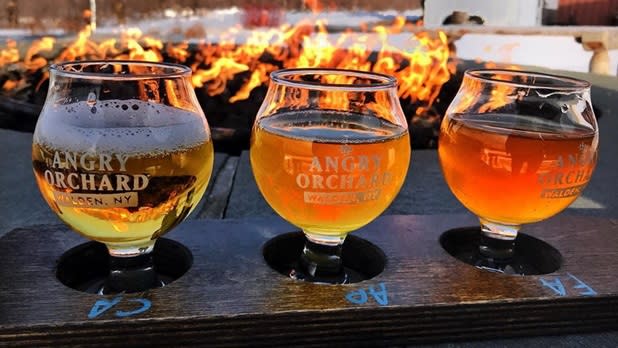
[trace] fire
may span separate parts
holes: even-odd
[[[37,70],[42,68],[47,65],[47,60],[42,57],[37,57],[37,53],[44,51],[48,51],[52,50],[54,43],[54,38],[44,38],[36,42],[30,47],[26,53],[24,60],[24,65],[27,70]]]
[[[81,31],[72,43],[58,42],[52,38],[43,38],[34,42],[22,59],[14,41],[7,42],[6,47],[0,51],[0,68],[12,64],[22,64],[25,70],[45,70],[45,66],[51,62],[87,59],[124,59],[150,61],[169,61],[189,65],[193,72],[192,82],[196,89],[204,89],[209,96],[220,95],[226,91],[231,92],[227,102],[234,103],[248,98],[254,89],[268,84],[270,72],[283,68],[323,67],[372,71],[395,76],[399,82],[398,91],[399,97],[418,104],[417,115],[423,114],[436,100],[442,86],[453,72],[453,66],[448,63],[449,54],[447,36],[443,33],[418,32],[409,34],[408,42],[416,42],[416,47],[408,51],[389,42],[393,35],[403,35],[406,23],[405,17],[395,19],[390,26],[378,26],[361,32],[349,30],[338,34],[329,33],[325,22],[302,21],[296,24],[283,24],[278,27],[252,30],[241,43],[238,37],[243,28],[233,27],[215,41],[170,43],[164,44],[161,40],[147,36],[137,29],[128,29],[118,38],[98,41],[88,26]],[[315,13],[323,8],[318,0],[305,0],[305,5]],[[2,89],[12,88],[16,81],[6,81]],[[234,90],[229,90],[231,81],[241,81],[240,87],[236,82]],[[48,57],[54,52],[58,52],[53,59]],[[48,76],[44,72],[43,81]]]
[[[20,58],[19,56],[19,52],[17,48],[17,44],[15,40],[8,39],[6,43],[6,48],[0,51],[0,67],[10,64],[18,62]]]
[[[514,93],[517,89],[513,86],[506,83],[504,84],[496,84],[490,92],[489,100],[479,107],[479,112],[482,113],[498,109],[513,102]],[[513,76],[506,74],[495,74],[492,78],[502,81],[508,82],[513,80]],[[498,67],[492,63],[487,63],[486,67],[490,69]],[[518,66],[513,65],[506,67],[512,70],[519,70]],[[524,80],[519,82],[525,82]]]
[[[323,7],[320,1],[318,0],[304,0],[304,3],[306,7],[310,9],[313,13],[319,13],[323,11]]]
[[[8,39],[6,43],[6,48],[0,51],[0,67],[11,64],[18,63],[20,59],[19,52],[17,48],[17,44],[15,40]],[[2,90],[8,91],[19,88],[20,84],[20,81],[13,80],[11,79],[7,79],[2,86]]]

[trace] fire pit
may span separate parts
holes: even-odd
[[[332,67],[380,72],[396,76],[399,82],[399,96],[412,133],[412,145],[416,148],[431,148],[437,146],[436,139],[440,118],[458,87],[460,76],[454,75],[457,63],[449,59],[448,40],[442,32],[405,33],[408,22],[402,17],[397,17],[386,25],[348,29],[336,28],[337,33],[329,33],[325,22],[285,24],[275,28],[230,29],[213,41],[186,40],[179,42],[166,42],[143,34],[138,29],[128,29],[116,36],[96,34],[87,25],[74,39],[43,37],[24,44],[9,39],[4,49],[0,51],[0,127],[32,132],[46,95],[48,83],[48,65],[53,62],[89,59],[124,59],[174,62],[190,66],[193,71],[193,85],[212,129],[216,150],[234,153],[247,149],[250,131],[255,115],[266,92],[269,73],[277,69],[299,67]],[[403,49],[396,43],[403,41],[410,49]]]

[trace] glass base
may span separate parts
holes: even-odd
[[[265,260],[270,267],[285,276],[293,279],[316,283],[329,284],[341,284],[356,283],[373,278],[383,271],[386,263],[386,258],[383,252],[375,245],[359,237],[349,235],[342,247],[341,255],[342,267],[340,271],[335,273],[329,272],[320,272],[307,267],[307,260],[303,260],[302,255],[306,255],[305,248],[308,240],[302,232],[294,232],[280,235],[268,241],[263,248],[263,253]]]
[[[124,253],[121,257],[110,255],[109,263],[110,272],[98,293],[102,295],[121,293],[129,293],[142,292],[146,290],[161,287],[165,285],[156,272],[152,253],[148,252],[134,256],[126,256]]]
[[[330,246],[333,247],[340,246],[345,242],[346,236],[340,237],[342,236],[334,236],[311,233],[305,231],[304,233],[307,240],[311,242],[316,245]]]
[[[105,245],[97,242],[88,242],[77,246],[64,253],[59,259],[56,270],[56,275],[59,281],[68,287],[84,292],[98,294],[107,294],[125,292],[139,292],[169,284],[186,273],[192,265],[192,256],[190,251],[180,243],[164,238],[159,238],[151,254],[153,261],[153,267],[149,270],[139,266],[143,260],[132,261],[132,258],[120,257],[113,258],[110,262],[110,255]],[[124,289],[119,282],[123,281],[121,276],[116,276],[115,280],[110,280],[110,275],[114,276],[110,268],[114,262],[129,262],[123,266],[133,266],[133,270],[130,271],[132,276],[137,276],[130,286]]]
[[[307,269],[302,263],[298,263],[295,267],[291,269],[288,275],[292,279],[310,282],[320,284],[347,284],[354,281],[351,281],[351,279],[356,277],[350,275],[351,270],[342,268],[341,272],[334,274],[322,274],[318,272],[316,274],[315,268],[311,269]]]
[[[112,244],[106,244],[109,253],[112,257],[123,258],[127,258],[138,257],[142,255],[150,254],[154,249],[155,244],[156,240],[152,240],[147,243],[140,245],[127,247],[125,246],[120,246]]]
[[[125,293],[134,293],[141,292],[162,287],[170,283],[175,279],[167,276],[157,275],[157,282],[153,284],[150,284],[146,287],[138,287],[131,290],[124,289],[120,290],[109,284],[109,277],[103,277],[96,279],[92,279],[90,283],[80,289],[82,291],[87,293],[91,293],[101,295],[111,295]]]
[[[336,236],[322,235],[305,232],[306,241],[296,267],[290,271],[290,277],[294,279],[309,281],[317,283],[344,284],[348,282],[349,277],[345,270],[341,256],[343,248],[343,243],[346,236]]]
[[[479,227],[451,229],[443,233],[440,238],[441,245],[450,255],[461,261],[487,271],[515,275],[538,275],[552,273],[558,270],[562,263],[562,257],[559,251],[544,241],[519,232],[513,241],[490,240],[497,243],[506,243],[512,247],[512,252],[509,258],[491,257],[483,254],[479,247],[482,244],[487,246],[487,241],[482,242],[482,238],[487,238]]]

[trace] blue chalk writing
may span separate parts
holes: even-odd
[[[349,292],[345,295],[345,298],[350,302],[354,304],[360,305],[366,303],[368,299],[367,293],[362,289],[358,290],[356,290]]]
[[[131,299],[128,301],[133,302],[137,302],[141,303],[141,307],[131,311],[124,311],[120,310],[116,311],[116,316],[121,318],[126,317],[132,316],[137,314],[142,313],[150,309],[151,305],[151,301],[146,299],[140,298],[136,299]]]
[[[571,289],[570,291],[573,295],[588,296],[592,296],[597,295],[597,292],[584,282],[573,275],[567,272],[567,276],[558,277],[548,280],[544,278],[539,278],[542,285],[552,290],[556,295],[563,296],[567,296],[567,289]]]
[[[111,300],[105,299],[101,299],[97,300],[90,310],[88,317],[89,319],[93,319],[101,315],[113,307],[120,303],[123,298],[122,296],[117,296]],[[153,303],[150,300],[142,298],[131,298],[125,301],[127,302],[140,303],[140,306],[130,311],[118,310],[115,312],[115,316],[121,318],[129,317],[135,315],[142,313],[150,309]]]
[[[119,296],[111,300],[112,301],[105,299],[98,299],[92,307],[88,315],[88,318],[91,319],[95,318],[102,314],[114,306],[119,303],[122,298],[123,297]]]
[[[584,289],[584,291],[583,292],[579,292],[579,295],[586,296],[592,296],[597,295],[597,292],[592,289],[592,288],[582,281],[573,275],[569,273],[567,273],[569,277],[576,281],[578,283],[572,288],[577,289]]]
[[[369,294],[371,294],[377,303],[383,306],[388,305],[388,295],[385,284],[383,283],[379,283],[380,290],[376,291],[373,286],[369,286]]]
[[[373,285],[368,287],[367,290],[363,289],[359,289],[348,292],[345,297],[349,302],[357,305],[361,305],[367,303],[368,299],[368,293],[379,305],[383,306],[388,305],[388,294],[385,283],[378,283],[377,289]]]
[[[554,291],[557,295],[561,296],[565,296],[566,295],[566,291],[564,286],[561,281],[560,278],[557,277],[553,280],[548,281],[543,278],[540,279],[541,282],[543,286],[547,287]]]

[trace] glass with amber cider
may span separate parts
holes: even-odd
[[[399,104],[395,78],[384,75],[357,71],[330,69],[287,69],[272,73],[268,92],[256,118],[252,133],[250,155],[252,169],[260,191],[270,206],[283,218],[302,229],[307,239],[298,266],[289,272],[293,278],[326,283],[344,283],[349,280],[341,259],[341,248],[347,234],[369,223],[385,210],[398,193],[406,176],[411,154],[407,123]]]
[[[590,100],[590,86],[588,82],[571,78],[531,72],[500,70],[470,70],[465,72],[461,88],[451,104],[442,122],[439,139],[439,158],[446,182],[457,199],[480,219],[481,236],[475,265],[499,272],[526,274],[525,266],[513,263],[516,237],[521,226],[546,219],[564,210],[581,194],[591,177],[597,161],[597,150],[599,139],[597,123]]]

